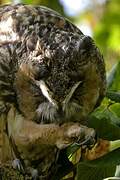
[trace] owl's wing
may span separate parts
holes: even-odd
[[[80,57],[83,57],[83,59],[81,63],[80,72],[82,67],[83,71],[83,85],[81,88],[83,95],[82,97],[81,95],[81,100],[83,101],[84,107],[88,105],[89,111],[89,112],[99,105],[104,97],[106,93],[106,76],[105,65],[103,57],[98,48],[95,44],[91,37],[87,37],[89,36],[84,36],[80,44],[79,49],[79,53],[78,53]],[[85,101],[85,105],[84,103]],[[79,67],[78,68],[79,70]]]
[[[81,83],[77,89],[74,93],[72,97],[73,98],[74,98],[80,102],[82,109],[81,114],[81,118],[87,117],[88,114],[93,111],[95,107],[99,106],[106,93],[106,76],[104,60],[102,55],[97,47],[91,37],[87,36],[84,36],[80,39],[79,48],[76,53],[77,55],[77,60],[76,60],[78,75],[81,74],[80,80],[81,78]]]

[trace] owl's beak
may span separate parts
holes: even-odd
[[[43,94],[48,100],[51,104],[57,108],[58,108],[58,104],[56,100],[52,98],[53,96],[53,94],[47,86],[43,80],[39,80],[41,81],[36,81],[36,85],[39,86],[39,87],[41,90]]]

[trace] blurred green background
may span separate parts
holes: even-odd
[[[14,1],[6,0],[0,0],[0,4],[11,3],[19,3],[36,4],[43,5],[53,9],[57,11],[66,17],[80,28],[84,34],[92,36],[100,49],[104,56],[105,61],[106,65],[106,69],[109,71],[112,67],[120,58],[120,0],[33,0],[12,0]]]

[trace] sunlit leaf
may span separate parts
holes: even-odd
[[[108,74],[107,77],[107,88],[110,88],[115,78],[115,76],[118,66],[118,62],[117,65],[116,63]]]
[[[120,149],[116,149],[118,150],[115,150],[111,152],[110,152],[102,157],[99,158],[95,160],[90,161],[86,161],[82,162],[82,163],[87,165],[91,167],[104,167],[115,166],[120,164],[120,157],[119,159],[120,155]]]
[[[120,25],[119,24],[117,25],[113,25],[112,28],[111,33],[111,37],[110,35],[108,41],[110,48],[111,48],[115,50],[116,52],[119,51],[120,51]]]
[[[111,112],[106,110],[107,111],[103,111],[103,113],[95,112],[95,114],[92,114],[89,120],[89,126],[93,128],[95,128],[96,131],[99,137],[104,138],[102,139],[113,140],[120,139],[120,127],[118,125],[120,122],[120,118],[119,118]]]
[[[107,97],[113,101],[118,102],[120,102],[120,92],[107,91],[106,96]]]
[[[115,175],[116,177],[120,177],[120,165],[118,165],[116,169]]]
[[[120,61],[114,68],[112,72],[111,70],[111,73],[108,77],[108,86],[110,90],[116,91],[120,91]]]
[[[115,166],[105,167],[103,169],[102,165],[101,167],[91,167],[88,165],[83,163],[79,163],[77,171],[77,176],[76,180],[104,180],[102,179],[109,176],[113,176],[115,171]]]
[[[104,180],[120,180],[120,178],[118,177],[110,177],[103,179]]]

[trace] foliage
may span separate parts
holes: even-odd
[[[120,70],[120,63],[118,63],[114,69],[114,77],[113,75],[113,71],[110,72],[108,79],[112,76],[110,86],[108,86],[107,93],[108,91],[107,96],[110,98],[105,98],[101,106],[94,111],[90,116],[89,122],[89,126],[95,128],[97,133],[99,137],[104,138],[102,139],[113,140],[120,139],[120,102],[119,93],[116,91],[120,90],[119,83],[118,84],[120,76],[119,74]],[[120,149],[118,149],[96,160],[85,162],[80,162],[78,166],[78,170],[77,179],[81,180],[85,179],[86,180],[96,180],[97,176],[97,180],[101,180],[106,177],[110,176],[114,176],[115,172],[115,166],[120,164]],[[109,89],[111,93],[110,95],[109,93]],[[113,94],[115,95],[113,99]]]
[[[89,165],[80,163],[78,166],[78,170],[77,179],[80,180],[104,180],[102,179],[109,176],[113,176],[114,175],[115,167],[116,166],[112,167],[108,167],[110,168],[106,167],[102,168],[103,167],[90,167]]]
[[[89,117],[89,127],[91,127],[95,129],[97,133],[98,137],[111,141],[115,140],[120,139],[120,94],[118,91],[120,90],[119,83],[120,73],[119,75],[120,69],[120,61],[109,74],[107,80],[108,78],[108,86],[106,96],[103,101],[100,107],[99,107],[92,112]],[[77,168],[77,180],[102,180],[107,177],[113,176],[115,176],[115,170],[118,177],[120,173],[120,168],[117,168],[117,172],[116,170],[116,166],[120,164],[120,149],[116,149],[118,150],[113,151],[102,157],[98,159],[90,161],[80,161]],[[76,151],[79,147],[75,146],[70,149],[67,150],[69,150],[68,154]]]
[[[107,2],[107,7],[105,7],[106,9],[104,13],[104,15],[101,20],[101,21],[96,28],[95,39],[96,37],[97,42],[100,46],[100,47],[106,51],[107,51],[107,48],[109,48],[113,50],[118,51],[120,50],[120,45],[119,47],[120,41],[120,20],[119,22],[120,16],[120,11],[119,0],[112,0]]]
[[[118,62],[118,59],[120,59],[120,11],[119,0],[108,0],[104,8],[104,12],[101,18],[99,24],[98,22],[94,30],[94,37],[98,46],[99,46],[103,53],[105,58],[107,67],[105,68],[108,70],[110,70],[114,64]]]

